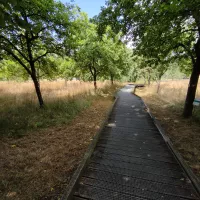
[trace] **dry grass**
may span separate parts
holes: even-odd
[[[59,199],[63,193],[74,171],[80,162],[88,146],[98,129],[108,110],[112,103],[112,99],[101,97],[93,103],[91,107],[87,109],[74,119],[71,123],[66,126],[57,126],[30,134],[25,137],[18,139],[3,138],[0,142],[0,190],[0,199],[30,200],[35,199]]]
[[[189,81],[190,80],[179,80],[175,81],[165,81],[161,82],[160,87],[159,94],[159,98],[162,98],[163,100],[168,102],[172,104],[179,103],[185,100],[186,95],[188,87]],[[157,87],[158,87],[157,83],[154,83],[150,85],[152,86],[146,88],[142,95],[145,96],[153,95],[157,95]],[[196,97],[199,98],[200,98],[200,83],[199,83],[197,88],[197,92]]]
[[[188,83],[187,79],[182,81],[178,81],[162,82],[159,94],[156,93],[157,87],[156,83],[150,86],[142,89],[137,89],[136,93],[143,98],[146,103],[150,108],[150,109],[153,114],[161,123],[170,139],[171,139],[176,148],[181,154],[185,160],[191,167],[196,174],[200,177],[200,133],[199,118],[195,117],[188,119],[184,119],[182,116],[183,107],[186,94],[187,90]],[[198,85],[197,98],[200,98],[200,84]],[[200,114],[200,108],[195,108],[195,114]]]
[[[96,94],[94,91],[93,83],[88,82],[72,81],[64,82],[66,81],[42,81],[41,84],[42,93],[44,97],[45,103],[45,109],[39,109],[37,99],[32,82],[19,83],[17,82],[1,82],[0,87],[1,96],[0,97],[0,136],[22,136],[33,130],[54,126],[67,123],[82,110],[88,107],[96,96],[102,91],[102,88],[107,88],[109,90],[107,82],[98,82],[99,89]]]
[[[2,82],[0,85],[1,98],[0,99],[0,133],[5,136],[0,138],[0,199],[30,200],[33,199],[59,199],[68,185],[71,176],[81,160],[88,146],[98,129],[108,110],[112,103],[113,97],[113,93],[117,90],[116,86],[112,87],[106,87],[107,83],[98,83],[99,88],[103,88],[94,93],[93,84],[80,82],[79,81],[66,83],[63,81],[45,82],[44,80],[41,84],[43,94],[46,101],[46,105],[45,109],[39,109],[36,103],[37,99],[31,82],[22,83],[12,82]],[[23,131],[23,134],[18,137],[12,137],[17,135]]]
[[[49,101],[71,97],[75,96],[79,94],[88,93],[92,91],[93,91],[94,87],[92,82],[70,81],[59,80],[57,81],[41,81],[40,86],[41,84],[41,90],[45,101]],[[13,105],[15,105],[14,106],[23,104],[24,102],[37,103],[37,99],[32,81],[22,82],[7,81],[4,81],[0,82],[0,94],[1,92],[0,102],[2,106]],[[97,82],[98,88],[102,88],[109,84],[106,81],[104,82]]]

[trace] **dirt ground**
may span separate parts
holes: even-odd
[[[179,105],[172,105],[167,101],[159,97],[159,95],[155,95],[145,94],[144,89],[137,89],[136,94],[143,98],[143,99],[150,109],[151,113],[159,120],[166,133],[173,143],[176,149],[177,149],[184,159],[192,169],[196,175],[200,178],[200,127],[199,122],[195,121],[193,118],[189,119],[183,119],[182,114],[183,108]]]
[[[18,200],[41,199],[60,199],[61,195],[66,188],[73,173],[81,161],[81,159],[86,151],[93,137],[98,130],[107,112],[113,101],[109,98],[100,98],[89,108],[85,110],[68,125],[51,128],[39,131],[39,132],[30,134],[19,139],[15,139],[5,138],[0,140],[0,199],[13,199]]]

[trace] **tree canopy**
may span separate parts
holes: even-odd
[[[189,58],[192,65],[192,72],[185,104],[184,114],[185,118],[191,116],[200,70],[200,17],[199,19],[200,3],[198,0],[191,1],[183,0],[171,0],[167,1],[163,0],[155,0],[151,1],[147,0],[111,0],[107,2],[107,6],[103,8],[101,13],[98,17],[97,20],[99,24],[99,33],[103,33],[108,23],[115,32],[122,31],[127,38],[132,40],[135,51],[139,54],[149,58],[154,58],[156,62],[169,62],[173,59],[184,59]]]
[[[121,33],[115,34],[108,26],[104,35],[100,37],[97,32],[97,27],[94,20],[89,21],[87,14],[83,13],[74,5],[69,3],[65,5],[58,1],[52,0],[11,0],[7,1],[0,1],[0,57],[3,61],[0,64],[0,79],[10,79],[15,77],[20,77],[27,80],[30,76],[33,81],[40,106],[43,107],[44,102],[40,88],[39,80],[43,78],[53,79],[54,78],[64,78],[75,77],[94,81],[95,89],[96,87],[97,78],[101,78],[105,79],[110,78],[112,82],[116,78],[118,79],[128,71],[132,64],[131,53],[121,40]]]

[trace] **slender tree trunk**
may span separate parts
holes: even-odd
[[[114,85],[114,77],[112,73],[110,75],[111,85]]]
[[[146,85],[146,77],[144,77],[144,85]]]
[[[200,65],[200,57],[198,57],[196,62],[193,68],[189,83],[188,90],[186,98],[185,103],[183,114],[184,117],[187,118],[191,117],[192,116],[193,106],[194,98],[195,100],[196,91],[198,83],[199,76],[200,70],[199,71]]]
[[[193,56],[192,58],[193,64],[193,68],[189,83],[188,90],[186,98],[185,103],[183,114],[184,117],[187,118],[191,117],[192,115],[193,108],[193,104],[196,94],[197,87],[200,73],[200,38],[199,38],[195,46],[196,61]],[[200,26],[199,29],[199,35],[200,33]]]
[[[44,103],[40,88],[40,85],[38,81],[35,73],[32,73],[31,77],[33,81],[35,88],[35,89],[37,96],[39,104],[41,108],[44,106]]]
[[[40,88],[40,72],[38,67],[37,74],[37,78],[39,86]]]
[[[148,80],[148,86],[150,86],[151,82],[149,77]]]
[[[159,93],[160,89],[160,80],[158,81],[157,90],[157,95]]]
[[[158,94],[160,90],[160,86],[161,80],[162,77],[159,77],[157,88],[157,94]]]
[[[151,80],[150,69],[148,72],[148,86],[150,86],[151,82]]]
[[[94,74],[93,79],[94,83],[94,87],[96,91],[97,89],[97,77],[95,73]]]

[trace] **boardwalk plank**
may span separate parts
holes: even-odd
[[[170,186],[172,185],[162,183],[154,182],[147,180],[143,180],[135,178],[133,178],[130,176],[125,176],[117,174],[112,172],[98,171],[92,170],[88,170],[87,173],[84,174],[84,177],[88,178],[95,179],[108,182],[112,182],[117,183],[123,187],[136,188],[140,189],[141,188],[145,188],[145,189],[150,191],[159,193],[162,192],[163,194],[174,195],[174,191],[176,191],[176,196],[187,198],[195,197],[196,196],[196,192],[190,189],[183,188],[176,186]]]
[[[163,183],[171,185],[175,185],[179,186],[183,188],[192,188],[192,186],[190,180],[187,178],[181,178],[183,179],[166,176],[153,174],[145,172],[134,171],[133,169],[123,169],[116,167],[110,167],[108,166],[95,163],[90,163],[87,168],[86,171],[90,169],[100,171],[106,171],[111,173],[118,174],[125,176],[129,176],[135,178],[146,180],[151,180],[149,181]]]
[[[110,193],[118,192],[123,194],[127,194],[140,198],[156,200],[174,200],[197,199],[197,198],[192,196],[188,198],[186,197],[179,197],[177,194],[177,192],[172,195],[166,194],[162,191],[161,191],[158,193],[154,191],[150,191],[146,189],[146,185],[140,185],[140,188],[136,188],[127,184],[125,185],[121,185],[118,183],[110,179],[109,182],[105,181],[106,180],[102,181],[97,179],[94,179],[82,177],[81,182],[81,184],[98,188],[111,190],[110,191]],[[174,191],[176,191],[175,189],[174,187]],[[102,193],[98,194],[101,195],[101,194]]]

